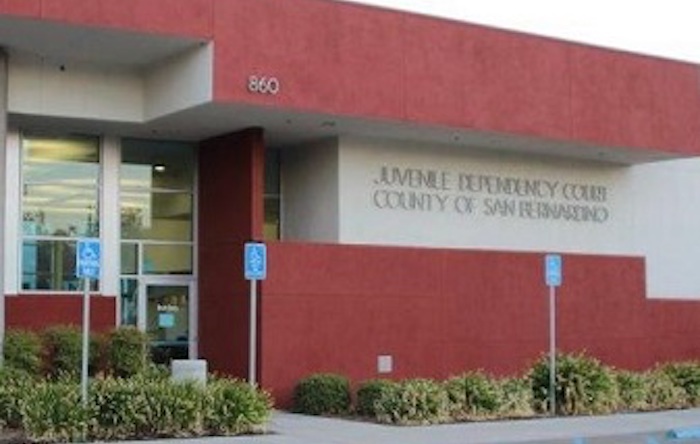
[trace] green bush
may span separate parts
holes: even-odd
[[[356,413],[362,416],[376,418],[376,403],[386,391],[389,391],[395,383],[389,380],[381,379],[376,379],[363,382],[359,387],[357,391],[356,409]]]
[[[390,386],[384,391],[375,404],[376,419],[384,423],[408,425],[417,424],[432,424],[445,422],[449,419],[448,402],[448,397],[443,385],[434,381],[426,379],[410,379]]]
[[[28,439],[41,442],[73,442],[86,436],[88,419],[88,410],[82,406],[79,386],[73,381],[62,379],[54,382],[42,381],[34,385],[25,393],[22,408],[22,426]]]
[[[266,392],[254,389],[245,381],[225,379],[213,379],[207,385],[206,396],[204,401],[205,411],[204,426],[208,433],[218,435],[234,435],[246,433],[256,433],[262,431],[264,425],[269,419],[272,406],[272,400]]]
[[[494,378],[491,378],[479,371],[467,373],[461,376],[451,378],[445,382],[445,387],[449,401],[449,411],[452,418],[458,420],[472,420],[492,417],[499,411],[501,406],[502,394],[499,386]]]
[[[683,387],[676,384],[666,371],[662,368],[658,368],[644,374],[645,380],[645,387],[648,405],[650,410],[675,409],[683,408],[688,405],[687,394]]]
[[[177,384],[169,381],[139,377],[124,379],[109,377],[95,381],[90,390],[92,415],[94,419],[92,423],[91,437],[102,440],[129,439],[159,437],[176,437],[199,436],[204,433],[203,420],[204,400],[203,389],[192,384]]]
[[[35,384],[37,380],[24,371],[7,367],[0,370],[0,429],[5,428],[17,429],[22,427],[22,410],[25,403],[25,398]]]
[[[686,395],[687,402],[689,407],[693,407],[700,406],[700,363],[696,362],[680,362],[678,363],[670,363],[661,367],[661,371],[666,374],[670,378],[674,385],[683,389]]]
[[[498,413],[502,418],[516,418],[529,417],[534,415],[533,404],[533,392],[531,388],[529,380],[525,378],[504,378],[496,381],[501,398]]]
[[[93,440],[110,440],[191,437],[214,434],[230,435],[261,432],[270,416],[272,405],[270,395],[241,381],[226,379],[213,379],[206,386],[192,382],[179,383],[144,373],[128,379],[109,377],[94,379],[90,386],[87,408],[82,406],[78,385],[74,380],[63,378],[38,382],[30,380],[13,388],[14,392],[9,391],[10,386],[3,381],[0,372],[0,412],[14,420],[3,420],[5,425],[22,427],[28,439],[44,442],[67,442],[85,438]]]
[[[49,328],[43,332],[42,337],[46,359],[47,374],[53,377],[66,376],[76,377],[80,374],[82,358],[82,337],[81,330],[73,326],[56,326]]]
[[[611,370],[603,365],[596,359],[580,354],[556,354],[556,367],[555,390],[557,413],[566,415],[589,414],[599,414],[611,412],[618,404],[618,397],[616,381]],[[532,386],[535,409],[542,412],[549,412],[549,357],[544,355],[532,368],[529,373],[529,378]]]
[[[25,330],[11,330],[6,331],[4,346],[4,363],[7,367],[23,371],[31,375],[39,375],[41,368],[41,356],[42,346],[41,339],[37,333]]]
[[[112,374],[118,377],[129,377],[135,375],[144,371],[149,361],[148,351],[149,347],[149,339],[147,334],[134,327],[121,327],[110,332],[107,336],[106,342],[107,356],[107,365]]]
[[[650,409],[649,385],[649,378],[648,374],[617,370],[615,374],[616,383],[618,387],[619,399],[619,409],[626,411],[644,411]]]
[[[295,388],[294,395],[294,412],[316,415],[325,415],[344,414],[348,412],[351,404],[350,387],[348,379],[343,376],[335,374],[315,374],[302,379]]]

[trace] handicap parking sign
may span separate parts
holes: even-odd
[[[244,245],[244,276],[246,280],[264,280],[267,272],[267,253],[265,244],[258,242],[249,242]]]
[[[80,278],[99,279],[100,271],[101,248],[99,240],[95,239],[82,239],[77,242],[76,257],[76,276]]]

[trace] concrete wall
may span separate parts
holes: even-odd
[[[646,258],[648,297],[657,298],[700,299],[700,276],[692,270],[700,252],[700,235],[695,227],[700,226],[700,162],[693,159],[681,159],[634,166],[621,166],[609,163],[506,154],[495,154],[475,149],[384,140],[340,138],[338,148],[318,147],[290,151],[283,162],[284,240],[361,244],[480,249],[506,251],[541,251],[638,256]]]
[[[330,140],[313,146],[301,147],[287,150],[282,153],[281,190],[283,196],[282,207],[282,239],[287,240],[306,240],[332,242],[338,242],[340,221],[339,216],[339,191],[338,176],[339,172],[337,140]]]

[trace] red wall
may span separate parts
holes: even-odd
[[[288,405],[294,383],[307,374],[320,371],[342,372],[356,381],[376,377],[377,354],[394,355],[395,377],[421,376],[443,378],[466,370],[482,368],[498,374],[520,373],[548,349],[548,290],[543,281],[543,255],[531,253],[506,253],[456,250],[273,243],[269,245],[269,277],[264,283],[262,301],[262,382],[282,405]],[[586,350],[610,364],[631,368],[647,368],[659,360],[699,358],[700,303],[688,302],[649,301],[645,297],[644,262],[641,258],[577,255],[564,255],[564,283],[558,292],[558,349],[570,351]]]
[[[700,69],[695,65],[596,48],[500,30],[326,0],[270,0],[234,1],[218,0],[214,22],[215,48],[215,99],[222,101],[255,103],[269,106],[376,119],[385,119],[588,143],[595,145],[629,147],[685,154],[700,154]],[[248,75],[276,76],[282,85],[279,95],[251,94],[247,89]]]
[[[17,15],[35,19],[51,20],[73,24],[124,29],[145,32],[211,38],[211,26],[215,7],[214,0],[36,0],[0,0],[0,14]]]
[[[11,329],[21,329],[40,330],[52,325],[82,325],[83,297],[78,295],[26,295],[18,296],[6,296],[5,300],[6,306],[6,328]],[[116,324],[116,297],[92,296],[90,300],[91,315],[90,320],[90,327],[92,331],[104,331],[114,328]]]
[[[11,14],[75,24],[212,39],[215,44],[214,101],[251,103],[284,109],[396,121],[527,136],[605,146],[647,149],[689,155],[700,154],[700,70],[697,65],[568,43],[562,41],[404,13],[327,0],[0,0],[0,14]],[[249,75],[276,76],[282,84],[279,95],[252,94],[247,89]]]
[[[198,224],[199,236],[198,294],[199,300],[199,333],[200,355],[209,361],[210,369],[241,377],[247,377],[248,350],[249,306],[248,285],[242,276],[243,244],[252,239],[261,239],[263,226],[264,146],[262,130],[252,129],[206,141],[201,144],[199,152],[199,220]]]

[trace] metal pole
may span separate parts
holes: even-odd
[[[549,388],[550,412],[552,416],[556,416],[556,333],[556,321],[555,298],[555,287],[550,285],[549,304],[549,325],[550,347],[549,353],[550,355]]]
[[[89,278],[84,278],[83,307],[83,325],[82,348],[81,385],[81,397],[83,405],[87,406],[88,378],[88,366],[89,344],[89,329],[90,301],[89,289],[90,283]]]
[[[257,280],[251,278],[250,283],[250,320],[249,343],[249,384],[252,386],[256,385],[256,336],[257,330],[256,326],[257,322],[257,309],[256,305],[257,299],[256,290],[257,284]]]

